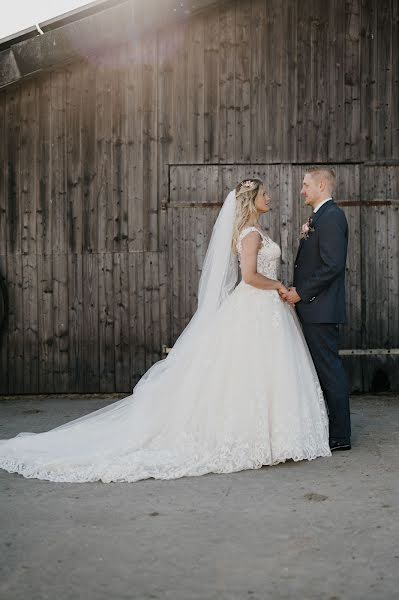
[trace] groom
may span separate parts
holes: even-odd
[[[348,384],[345,371],[338,352],[338,323],[346,323],[345,298],[345,268],[348,238],[348,226],[344,212],[336,205],[332,198],[335,186],[335,174],[331,169],[323,167],[312,167],[307,169],[303,181],[301,192],[306,204],[313,208],[313,214],[302,228],[301,239],[295,262],[294,277],[294,286],[282,297],[295,306],[328,406],[330,446],[331,450],[351,450],[350,437],[351,433]]]

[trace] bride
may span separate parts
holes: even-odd
[[[314,366],[293,307],[280,297],[287,289],[276,277],[282,250],[261,228],[258,217],[269,211],[269,198],[261,180],[251,179],[242,182],[228,194],[214,227],[202,270],[197,311],[167,357],[151,367],[138,383],[131,395],[104,408],[44,433],[22,433],[12,439],[0,441],[0,468],[28,477],[64,482],[131,482],[148,478],[169,479],[213,473],[226,473],[259,468],[292,459],[296,461],[330,455],[327,410]],[[241,267],[242,279],[238,285],[238,261]]]

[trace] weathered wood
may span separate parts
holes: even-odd
[[[113,253],[113,297],[110,308],[114,310],[114,340],[113,340],[115,356],[115,387],[117,391],[125,391],[129,389],[131,377],[130,373],[129,338],[129,284],[128,261],[127,253]]]
[[[229,162],[231,163],[235,161],[235,97],[235,38],[236,16],[229,3],[221,4],[219,16],[219,38],[220,42],[219,53],[219,160],[222,162]]]
[[[219,34],[219,19],[218,15],[219,9],[217,6],[214,10],[210,11],[203,17],[204,37],[204,113],[203,117],[204,127],[204,162],[218,162],[219,154],[219,127],[220,123],[219,116],[218,90],[219,74],[219,49],[220,45]]]
[[[54,385],[54,313],[53,309],[54,289],[54,281],[52,256],[47,254],[38,254],[38,304],[39,312],[38,316],[39,340],[39,391],[42,393],[50,393],[59,390]],[[73,375],[75,378],[81,365],[78,355],[76,361],[70,363],[70,368],[73,369]],[[70,274],[68,279],[72,294],[75,294],[74,285],[74,279]],[[71,343],[73,350],[74,336],[74,323],[70,319],[71,331],[72,334]],[[79,325],[82,314],[76,314],[76,327],[79,333]],[[77,333],[76,340],[81,337]],[[79,385],[75,387],[76,391],[79,389]],[[75,391],[72,386],[71,391]]]
[[[388,289],[388,347],[391,348],[399,347],[399,302],[398,304],[399,293],[399,203],[389,209],[387,221],[387,263]],[[387,192],[390,196],[399,198],[399,167],[387,167]]]
[[[66,165],[66,121],[65,117],[66,113],[66,75],[64,71],[56,71],[51,74],[50,94],[51,96],[51,134],[52,138],[50,159],[51,181],[50,222],[51,220],[51,252],[57,255],[66,253],[68,248],[67,217],[67,207],[66,196],[67,192],[65,163]]]
[[[252,17],[251,40],[250,48],[251,50],[251,101],[250,105],[251,117],[251,161],[263,163],[266,159],[266,146],[268,142],[268,131],[266,131],[266,72],[267,64],[265,59],[266,55],[267,34],[266,33],[266,21],[267,17],[264,0],[253,0],[252,5]]]
[[[251,114],[250,110],[251,104],[251,67],[250,63],[251,51],[251,2],[245,0],[237,3],[236,14],[235,30],[236,45],[235,68],[235,142],[234,154],[235,161],[240,162],[250,162],[251,136]]]
[[[99,342],[101,350],[99,356],[100,384],[100,388],[101,392],[111,392],[116,389],[115,376],[115,315],[114,310],[115,296],[114,292],[113,259],[113,253],[101,253],[99,256],[99,280],[98,284],[99,296]]]
[[[126,171],[126,180],[128,204],[128,251],[144,251],[144,202],[143,159],[143,131],[142,127],[143,101],[143,88],[141,82],[143,51],[143,45],[139,42],[132,42],[128,47],[128,66],[125,85],[127,118]],[[104,155],[104,169],[109,169],[109,160]],[[105,200],[110,196],[106,193]]]
[[[346,34],[344,42],[345,46],[345,58],[344,62],[345,66],[345,99],[344,103],[345,111],[345,126],[344,130],[345,140],[345,160],[352,161],[358,159],[360,152],[360,116],[361,112],[360,97],[360,75],[361,63],[360,65],[361,18],[360,13],[361,9],[360,0],[354,0],[345,4],[345,12],[346,22],[345,26]]]
[[[113,158],[112,120],[113,116],[112,97],[113,76],[109,58],[100,57],[96,77],[96,160],[97,174],[95,184],[95,193],[97,197],[98,217],[98,246],[99,252],[112,252],[114,245],[113,184],[113,171],[114,167]]]
[[[68,331],[69,347],[68,354],[69,374],[68,389],[72,392],[78,392],[85,388],[84,383],[84,374],[86,370],[86,362],[89,358],[84,347],[84,326],[85,314],[83,302],[83,288],[85,284],[83,277],[83,265],[82,254],[72,253],[68,255]],[[101,313],[99,313],[99,328],[101,325]],[[103,352],[105,355],[106,349],[103,345]],[[51,295],[48,300],[49,304],[51,303]],[[45,350],[50,351],[46,347]]]
[[[158,136],[157,117],[157,51],[156,38],[152,37],[145,41],[143,48],[142,83],[143,88],[142,105],[143,166],[142,170],[144,207],[145,237],[145,249],[149,251],[156,251],[158,247],[158,182],[157,178],[158,172],[157,166],[158,154],[157,134]]]
[[[9,393],[8,386],[8,361],[9,357],[8,342],[8,334],[6,324],[8,323],[6,322],[2,331],[0,331],[0,394],[6,395]],[[5,280],[5,274],[7,271],[7,259],[6,255],[0,255],[0,274],[3,280]]]
[[[84,252],[94,252],[98,250],[98,199],[95,192],[95,180],[98,178],[95,150],[95,133],[96,119],[95,102],[96,76],[94,68],[89,64],[82,64],[82,105],[81,128],[81,151],[82,173],[82,198],[83,202],[82,213],[82,243]]]
[[[9,299],[8,332],[8,386],[10,394],[20,394],[24,393],[24,359],[25,361],[23,342],[23,326],[24,321],[23,312],[23,301],[22,288],[23,282],[22,259],[22,255],[18,253],[14,254],[7,254],[7,272],[6,281]]]
[[[67,254],[54,254],[53,257],[53,330],[54,334],[53,341],[54,388],[64,393],[69,391],[69,318],[68,295],[68,267]]]
[[[130,366],[132,382],[135,384],[144,372],[146,367],[146,362],[145,358],[146,354],[145,319],[145,300],[144,296],[145,292],[144,285],[144,254],[136,252],[128,254],[129,268],[129,291],[130,307],[129,322],[130,344]]]
[[[38,294],[38,286],[37,277],[38,273],[37,264],[37,255],[35,251],[31,253],[22,255],[22,271],[23,275],[22,292],[23,316],[23,349],[24,355],[23,368],[23,388],[25,393],[38,393],[39,389],[39,332],[38,313],[39,309]]]
[[[52,111],[51,102],[51,74],[46,74],[37,82],[38,90],[38,113],[39,127],[37,145],[38,143],[37,160],[37,175],[38,179],[36,188],[38,195],[36,220],[37,222],[37,251],[39,255],[50,255],[52,251],[52,223],[51,219],[52,191],[52,170],[49,166],[51,162],[52,137],[51,120]],[[69,221],[69,227],[73,227]]]
[[[0,265],[10,290],[10,320],[0,348],[0,390],[10,392],[127,391],[153,361],[158,360],[162,345],[172,343],[196,309],[198,281],[212,228],[224,197],[241,178],[262,177],[272,198],[272,211],[262,219],[265,227],[282,246],[282,278],[290,284],[300,227],[310,213],[299,194],[305,166],[313,161],[336,167],[338,178],[337,199],[346,213],[350,228],[347,274],[349,324],[341,330],[343,347],[398,346],[398,211],[397,162],[399,155],[398,54],[398,3],[373,0],[304,0],[246,0],[220,3],[201,14],[120,46],[99,48],[95,56],[56,68],[6,89],[0,96]],[[350,360],[351,383],[359,390],[372,385],[374,370],[382,364]]]
[[[82,337],[83,335],[83,351],[86,357],[85,364],[85,371],[83,374],[85,388],[89,392],[94,392],[100,389],[99,356],[100,350],[98,346],[98,331],[99,327],[98,316],[98,279],[99,275],[98,268],[98,254],[83,254],[82,274],[83,278],[83,308],[84,316]]]

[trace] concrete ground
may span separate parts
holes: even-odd
[[[74,600],[78,598],[102,600],[136,599],[195,600],[256,600],[293,598],[302,600],[399,599],[399,497],[398,470],[399,398],[394,396],[357,396],[352,399],[353,450],[308,462],[294,462],[228,475],[212,475],[168,481],[148,480],[131,484],[65,484],[26,479],[0,470],[0,509],[1,529],[0,552],[0,598],[10,600]],[[42,431],[105,405],[110,399],[64,398],[3,399],[0,403],[0,438],[10,437],[21,431]]]

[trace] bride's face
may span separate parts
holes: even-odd
[[[255,199],[255,207],[259,213],[265,213],[269,211],[270,209],[270,203],[271,199],[269,195],[267,194],[265,189],[264,186],[260,186],[258,193]]]

